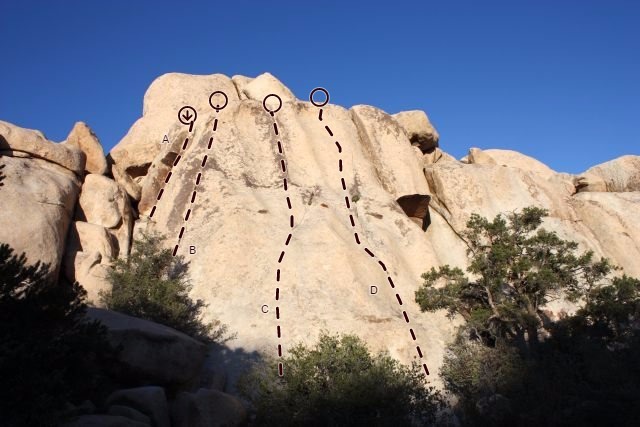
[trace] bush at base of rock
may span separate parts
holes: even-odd
[[[118,259],[114,264],[114,270],[108,275],[113,289],[101,293],[102,302],[108,309],[166,325],[204,342],[224,341],[227,329],[218,322],[207,323],[202,320],[202,314],[207,305],[201,300],[193,300],[188,296],[191,286],[188,281],[188,266],[181,257],[174,257],[171,250],[162,247],[162,237],[158,235],[143,233],[141,240],[134,242],[133,249],[128,259]]]
[[[98,399],[112,387],[106,375],[114,364],[115,353],[108,342],[105,328],[97,322],[85,320],[85,291],[77,284],[56,283],[49,278],[49,267],[38,263],[29,266],[25,256],[16,256],[7,245],[0,244],[0,422],[1,426],[54,425],[65,416],[64,408],[71,403],[79,403],[87,399]]]
[[[463,234],[469,243],[469,277],[458,267],[443,266],[424,274],[425,284],[416,293],[416,301],[427,311],[447,309],[451,316],[458,315],[464,320],[456,340],[450,344],[440,373],[447,389],[459,398],[455,408],[465,426],[533,426],[636,425],[640,412],[640,372],[637,361],[640,356],[640,335],[637,324],[640,307],[640,280],[626,276],[610,277],[614,269],[605,258],[595,262],[591,252],[580,253],[577,245],[541,228],[544,210],[530,207],[491,220],[475,215],[471,217]],[[547,309],[549,301],[566,297],[579,307],[573,315],[554,320]]]
[[[402,365],[385,353],[372,355],[363,341],[354,335],[334,336],[323,332],[317,344],[310,348],[300,344],[290,350],[289,356],[282,359],[285,377],[278,377],[276,361],[268,360],[242,379],[240,385],[241,392],[254,406],[255,425],[293,425],[410,425],[417,422],[420,426],[434,422],[437,413],[442,407],[442,401],[438,392],[427,386],[425,374],[415,365],[411,367]]]

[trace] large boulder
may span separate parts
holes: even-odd
[[[423,154],[420,150],[420,155],[419,157],[424,165],[433,164],[439,162],[449,162],[447,161],[457,162],[458,160],[456,158],[440,149],[439,147],[436,147]]]
[[[574,177],[574,184],[577,192],[608,192],[607,184],[603,178],[599,176],[591,174],[583,174],[578,176]]]
[[[74,209],[80,188],[80,182],[75,172],[60,165],[67,160],[77,159],[77,166],[71,161],[67,162],[70,167],[83,166],[82,154],[74,157],[76,153],[44,139],[40,133],[0,122],[0,146],[8,144],[9,148],[0,158],[0,165],[3,176],[0,192],[0,242],[9,244],[18,254],[25,252],[30,264],[39,261],[51,265],[52,277],[56,277],[62,260],[68,228],[73,216]],[[21,150],[30,150],[29,157],[22,155],[12,156]],[[43,157],[49,155],[55,162]]]
[[[593,250],[597,256],[605,256],[625,269],[628,274],[640,274],[635,258],[640,252],[640,236],[634,236],[633,218],[640,216],[639,193],[618,193],[614,194],[582,193],[575,194],[573,183],[565,174],[555,174],[547,178],[538,172],[489,164],[438,163],[424,168],[432,197],[431,206],[459,235],[464,229],[472,213],[491,218],[498,214],[521,209],[527,206],[536,206],[548,209],[549,217],[544,220],[544,227],[558,233],[562,238],[577,241],[583,250]]]
[[[439,138],[439,134],[432,124],[424,111],[416,110],[411,111],[406,111],[395,114],[392,116],[400,125],[404,130],[407,136],[413,145],[419,147],[422,152],[428,152],[438,147]]]
[[[101,321],[108,329],[110,341],[116,346],[122,346],[122,351],[118,354],[119,359],[138,380],[145,383],[167,386],[177,386],[186,384],[196,378],[200,372],[205,359],[207,350],[205,345],[184,334],[166,326],[100,308],[89,308],[88,313],[89,318]]]
[[[544,179],[534,173],[515,168],[508,168],[492,164],[469,164],[446,162],[425,167],[425,173],[432,198],[431,206],[446,219],[458,234],[466,228],[466,223],[473,212],[491,218],[500,213],[508,212],[528,206],[540,206],[549,209],[552,217],[567,219],[575,218],[565,200],[573,193],[573,185],[562,182]]]
[[[265,97],[271,94],[277,94],[283,102],[292,102],[296,100],[296,98],[292,92],[270,73],[264,73],[254,79],[241,81],[242,90],[242,94],[248,99],[254,100],[262,102]],[[240,80],[237,76],[234,82],[238,82]]]
[[[85,178],[77,207],[76,216],[78,220],[101,226],[107,230],[117,244],[116,249],[116,256],[126,257],[129,252],[134,219],[133,212],[129,198],[124,190],[113,180],[105,176],[94,174],[88,174]]]
[[[180,392],[172,403],[171,408],[171,418],[173,427],[228,427],[244,425],[247,419],[247,412],[241,401],[233,396],[216,390],[200,389],[194,393]]]
[[[106,406],[128,406],[140,412],[150,419],[152,427],[170,427],[169,409],[164,389],[160,387],[152,386],[148,386],[119,390],[111,394],[106,401]]]
[[[86,157],[84,153],[78,148],[71,145],[63,144],[57,144],[47,140],[41,132],[29,129],[22,128],[6,122],[0,121],[0,150],[5,151],[16,151],[28,154],[33,157],[43,159],[47,161],[58,165],[79,175],[83,173],[85,167]]]
[[[123,217],[129,209],[127,196],[119,187],[116,182],[102,175],[90,174],[85,177],[81,194],[80,195],[78,210],[79,218],[85,221],[102,226],[106,228],[115,228],[123,219]]]
[[[244,88],[254,79],[249,77],[240,75],[236,75],[232,77],[232,80],[235,86],[240,99],[242,100],[244,99],[248,99],[247,95],[244,92]]]
[[[473,164],[496,165],[497,163],[493,158],[482,150],[473,146],[469,151],[467,157],[467,162],[465,163]]]
[[[625,273],[634,277],[640,277],[640,230],[637,224],[640,217],[640,192],[603,193],[599,192],[587,192],[578,194],[569,201],[576,213],[581,225],[587,228],[589,232],[590,247],[598,253],[610,258],[613,262],[623,267]]]
[[[384,189],[397,198],[411,194],[425,194],[428,189],[421,168],[420,162],[416,159],[411,148],[411,144],[399,125],[387,113],[374,107],[359,105],[352,108],[354,121],[358,129],[360,142],[369,155],[369,161],[375,169],[376,174]]]
[[[87,299],[90,304],[100,306],[100,292],[111,290],[111,284],[108,278],[111,268],[112,261],[118,256],[118,246],[114,237],[102,226],[79,221],[74,221],[70,228],[64,256],[64,271],[67,279],[71,282],[77,281],[87,292]]]
[[[83,122],[77,122],[67,138],[65,145],[73,147],[81,151],[85,154],[86,158],[85,170],[89,173],[101,175],[107,173],[107,162],[101,145],[95,133]]]
[[[590,168],[582,174],[583,180],[583,186],[582,191],[598,191],[619,192],[640,191],[640,156],[626,155]]]
[[[122,171],[120,166],[115,164],[110,154],[107,157],[108,166],[111,173],[114,179],[125,191],[131,199],[135,201],[139,201],[141,196],[141,188],[139,184],[130,176],[126,172]]]
[[[67,253],[71,253],[75,251],[82,252],[97,252],[100,258],[109,263],[118,256],[118,252],[117,241],[111,236],[106,228],[100,225],[79,221],[74,221],[71,225],[67,242]]]
[[[534,172],[545,178],[549,178],[556,174],[556,172],[546,165],[538,160],[534,158],[512,150],[496,149],[483,150],[483,153],[491,157],[497,165],[516,168],[526,171]]]
[[[231,103],[239,100],[235,86],[229,77],[219,74],[207,76],[195,76],[177,73],[170,73],[162,76],[155,80],[145,94],[143,108],[143,117],[134,124],[127,134],[110,153],[113,175],[120,185],[127,190],[134,199],[139,199],[136,188],[128,179],[139,185],[156,155],[162,151],[165,135],[172,142],[183,137],[184,125],[178,123],[177,114],[181,107],[188,105],[194,108],[199,116],[194,123],[202,124],[213,110],[209,103],[209,95],[216,90],[224,91]]]
[[[80,416],[69,422],[63,425],[66,427],[148,427],[151,425],[137,421],[136,421],[126,417],[114,415],[100,414],[92,414],[90,415],[86,415]]]
[[[101,307],[99,295],[101,291],[107,291],[112,287],[108,278],[113,260],[119,257],[126,258],[129,252],[134,219],[129,197],[123,189],[113,180],[105,176],[96,174],[86,174],[75,213],[76,220],[69,231],[65,254],[65,275],[69,281],[77,281],[87,290],[89,303]]]
[[[137,410],[127,406],[119,405],[113,405],[108,408],[107,412],[109,415],[125,417],[130,419],[151,426],[151,420],[148,416]]]

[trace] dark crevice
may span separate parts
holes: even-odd
[[[410,138],[411,145],[419,148],[423,154],[430,154],[438,147],[437,143],[434,145],[432,140],[423,136],[424,135],[413,134]]]
[[[140,165],[135,165],[127,167],[125,173],[132,179],[146,176],[151,165],[151,162],[147,163]],[[175,153],[172,153],[174,160],[176,155]],[[172,163],[173,159],[170,160]],[[164,164],[164,158],[163,161]]]
[[[425,232],[431,223],[429,208],[429,203],[432,197],[428,195],[413,194],[415,195],[408,195],[400,197],[397,202],[408,217],[421,226],[422,230]]]

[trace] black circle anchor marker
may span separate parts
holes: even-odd
[[[185,106],[180,109],[178,113],[178,117],[180,122],[185,125],[189,125],[196,121],[197,116],[197,112],[193,107],[189,106]]]
[[[272,114],[277,112],[281,109],[282,105],[282,100],[278,95],[274,94],[269,94],[264,98],[263,103],[263,108],[268,112]],[[275,97],[278,100],[279,104],[277,109],[273,110],[269,109],[266,104],[267,100],[271,97]]]
[[[209,105],[217,111],[224,109],[227,106],[228,102],[228,98],[226,94],[222,91],[216,91],[212,93],[211,94],[209,98]],[[223,96],[225,100],[223,105],[217,104],[214,105],[213,101],[213,97],[219,94]]]
[[[321,87],[316,87],[318,88],[313,89],[310,94],[310,101],[314,106],[318,107],[322,107],[328,103],[329,101],[329,92],[325,89]],[[320,92],[324,93],[325,97],[325,98],[324,102],[320,103],[316,103],[316,101],[314,101],[314,96],[316,92]]]

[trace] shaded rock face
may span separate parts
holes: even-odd
[[[171,414],[172,426],[179,427],[227,427],[245,425],[247,418],[247,412],[240,400],[234,397],[216,390],[199,389],[197,392],[193,393],[182,392],[177,395],[171,406]]]
[[[120,390],[115,392],[107,398],[106,406],[121,406],[130,407],[148,417],[151,422],[151,427],[170,427],[169,412],[168,404],[164,389],[160,387],[151,386]]]
[[[140,382],[165,386],[183,386],[196,378],[201,371],[206,355],[206,348],[203,344],[184,334],[165,326],[112,311],[96,308],[90,308],[88,312],[88,318],[98,320],[108,327],[110,341],[117,347],[123,347],[118,356],[119,360]]]
[[[80,221],[74,221],[71,225],[67,238],[67,243],[64,258],[64,270],[65,276],[69,282],[77,281],[87,290],[87,298],[90,304],[100,305],[100,291],[108,291],[111,286],[108,278],[111,263],[117,256],[117,247],[112,237],[104,227]]]
[[[431,222],[429,210],[429,204],[431,197],[428,195],[421,195],[417,194],[415,195],[409,195],[400,197],[397,202],[407,216],[411,218],[420,225],[423,230],[427,229]]]
[[[576,177],[556,172],[534,159],[513,151],[472,149],[463,164],[438,148],[438,135],[423,112],[407,112],[392,116],[374,107],[356,106],[349,110],[330,104],[320,108],[298,99],[269,73],[258,78],[167,74],[154,81],[145,97],[144,114],[111,153],[112,169],[124,172],[115,178],[124,187],[133,183],[140,189],[136,230],[155,230],[167,236],[170,248],[190,262],[193,296],[209,302],[207,316],[226,322],[237,335],[232,348],[276,354],[279,345],[285,354],[295,342],[314,342],[320,330],[357,333],[375,350],[385,350],[405,362],[419,360],[436,373],[455,325],[441,313],[421,314],[413,300],[423,272],[442,264],[466,266],[466,245],[460,236],[471,213],[489,216],[535,204],[551,211],[545,226],[620,264],[630,274],[640,275],[639,267],[632,261],[640,247],[629,218],[639,213],[634,193],[607,193],[609,199],[576,195]],[[177,112],[185,105],[193,106],[199,115],[192,128],[179,122]],[[271,93],[281,96],[282,106],[272,117],[263,107],[263,98]],[[228,104],[217,113],[209,104],[209,95],[216,90],[226,92]],[[615,188],[630,188],[631,177]],[[404,314],[418,339],[413,341]],[[170,143],[161,144],[165,134]]]
[[[64,270],[66,278],[70,281],[78,281],[87,291],[89,302],[94,305],[101,306],[100,292],[110,290],[111,284],[108,277],[114,260],[119,257],[126,258],[129,253],[133,228],[134,216],[131,201],[124,188],[108,177],[96,174],[87,174],[84,179],[75,212],[75,219],[68,235],[65,256]]]
[[[150,424],[137,421],[127,417],[117,415],[95,414],[93,415],[83,415],[66,424],[65,427],[149,427]]]

